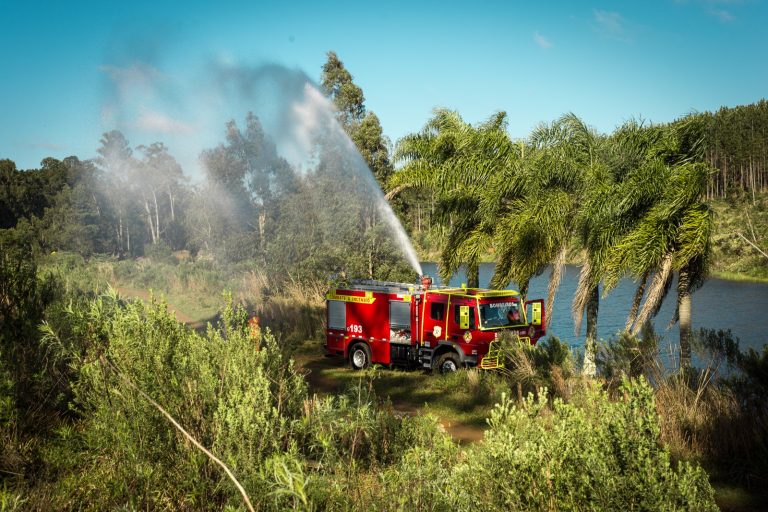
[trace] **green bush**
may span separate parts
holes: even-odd
[[[570,404],[558,399],[551,401],[543,388],[536,399],[531,395],[519,406],[507,399],[496,406],[489,420],[490,427],[483,442],[461,451],[445,437],[434,437],[408,449],[396,463],[377,475],[357,479],[354,484],[363,488],[345,488],[350,479],[337,479],[334,494],[324,488],[318,489],[314,503],[327,510],[481,510],[496,511],[519,510],[716,510],[713,490],[704,471],[698,467],[684,462],[672,464],[668,450],[659,441],[660,432],[651,386],[641,381],[622,385],[622,398],[615,401],[597,388],[588,388],[574,396]]]
[[[55,502],[55,509],[86,505],[100,510],[126,504],[140,508],[199,508],[201,504],[239,502],[239,496],[219,468],[184,440],[159,412],[128,383],[132,383],[163,406],[196,439],[219,456],[250,490],[261,488],[259,471],[265,458],[288,449],[291,432],[302,413],[307,388],[302,377],[294,371],[292,363],[283,360],[269,332],[260,339],[252,337],[247,329],[245,312],[240,308],[226,307],[221,327],[200,335],[178,324],[163,304],[135,302],[122,306],[112,297],[98,298],[93,309],[100,311],[101,324],[79,334],[93,338],[81,344],[88,347],[80,364],[80,376],[75,388],[76,407],[84,419],[78,443],[89,448],[73,457],[74,466],[61,468],[64,478]]]
[[[658,363],[658,353],[659,337],[655,332],[651,323],[647,322],[642,328],[639,338],[626,331],[621,332],[606,343],[599,344],[596,356],[596,363],[599,373],[607,380],[610,387],[614,388],[627,378],[636,378],[641,376],[653,380],[657,375]]]
[[[661,445],[659,438],[660,431],[651,387],[642,380],[622,385],[623,398],[613,402],[604,392],[589,388],[567,404],[558,399],[548,408],[546,392],[540,392],[538,400],[529,395],[522,407],[515,407],[509,400],[497,405],[489,421],[491,427],[477,453],[461,467],[456,479],[470,482],[459,498],[470,507],[473,496],[488,496],[494,510],[577,510],[587,508],[595,510],[715,510],[713,491],[703,470],[685,463],[671,464],[668,450]]]
[[[522,400],[524,394],[532,393],[536,394],[539,388],[545,387],[552,390],[554,395],[567,399],[573,390],[568,381],[574,376],[574,363],[571,348],[556,337],[551,336],[544,341],[533,345],[508,333],[501,333],[497,342],[500,350],[500,361],[503,361],[503,367],[497,371],[506,377],[511,385],[517,386],[518,399]]]
[[[72,372],[72,406],[79,419],[63,424],[41,452],[43,471],[24,499],[31,509],[163,509],[186,510],[242,508],[242,498],[220,467],[192,445],[143,394],[158,402],[187,432],[231,468],[258,510],[569,510],[574,509],[713,510],[712,490],[702,469],[686,463],[673,464],[659,437],[660,429],[651,388],[643,381],[623,384],[615,401],[599,389],[580,387],[566,403],[542,389],[517,406],[504,396],[492,413],[484,442],[462,449],[443,432],[435,417],[400,415],[374,395],[372,382],[360,379],[341,396],[308,398],[305,379],[284,356],[271,333],[249,330],[246,311],[229,303],[218,326],[200,334],[178,324],[162,303],[122,302],[113,294],[74,304],[47,328],[46,340],[52,357],[67,360]],[[571,353],[555,339],[536,347],[519,348],[534,368],[568,370]],[[490,375],[488,379],[468,373],[453,383],[495,391],[502,377]],[[9,498],[22,496],[11,490]]]

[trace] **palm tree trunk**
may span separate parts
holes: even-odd
[[[470,288],[479,288],[479,264],[467,264],[467,286]]]
[[[521,299],[524,303],[527,299],[528,292],[529,286],[529,281],[524,281],[526,282],[518,283],[519,288],[519,292],[521,296]]]
[[[688,267],[685,266],[680,269],[678,283],[678,308],[679,312],[680,344],[680,367],[681,371],[691,367],[691,345],[692,339],[691,310],[690,276]]]
[[[649,290],[644,304],[632,328],[631,333],[636,336],[640,331],[645,322],[651,318],[658,306],[665,296],[667,288],[666,284],[672,275],[673,254],[671,252],[666,254],[662,260],[660,268],[655,274],[651,282],[651,286]]]
[[[640,307],[650,273],[648,270],[643,275],[637,288],[635,294],[629,315],[624,330],[629,331],[637,318]]]
[[[585,356],[583,370],[584,374],[591,377],[596,374],[596,367],[595,360],[597,340],[597,325],[599,305],[599,286],[594,286],[590,292],[589,298],[586,308],[586,317],[587,325],[586,329]]]
[[[558,252],[552,264],[550,279],[549,283],[546,310],[546,327],[549,328],[551,324],[553,307],[556,293],[560,285],[565,269],[565,262],[567,251],[567,246],[563,245]]]

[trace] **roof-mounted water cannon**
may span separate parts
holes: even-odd
[[[433,282],[432,278],[430,276],[426,275],[422,275],[421,278],[421,286],[424,291],[427,291],[431,286]]]

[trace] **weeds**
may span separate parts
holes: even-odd
[[[500,359],[503,363],[502,367],[495,371],[504,376],[509,384],[515,390],[519,403],[529,393],[537,394],[539,389],[544,387],[552,390],[553,395],[568,400],[578,382],[575,374],[573,359],[570,348],[555,337],[550,337],[534,346],[527,342],[507,333],[502,333],[497,341],[501,355]]]
[[[622,379],[644,377],[653,383],[661,430],[661,439],[669,446],[672,456],[677,460],[696,460],[708,467],[720,480],[737,483],[753,490],[763,488],[768,482],[768,421],[766,368],[768,368],[768,349],[762,355],[752,350],[742,353],[739,349],[739,340],[733,338],[729,331],[700,330],[694,345],[699,366],[682,373],[670,369],[658,347],[660,339],[647,325],[639,338],[623,333],[602,346],[598,356],[598,366],[607,389],[618,391]]]

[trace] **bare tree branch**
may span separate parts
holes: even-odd
[[[768,258],[768,254],[742,234],[741,232],[737,232],[735,233],[739,236],[766,258]]]
[[[245,490],[225,463],[224,463],[203,446],[190,434],[161,406],[142,390],[131,380],[126,376],[107,358],[102,356],[102,365],[105,361],[117,375],[127,384],[136,391],[149,402],[162,414],[171,422],[174,427],[178,430],[194,445],[214,462],[221,467],[240,492],[247,507],[250,512],[255,512],[250,500]]]

